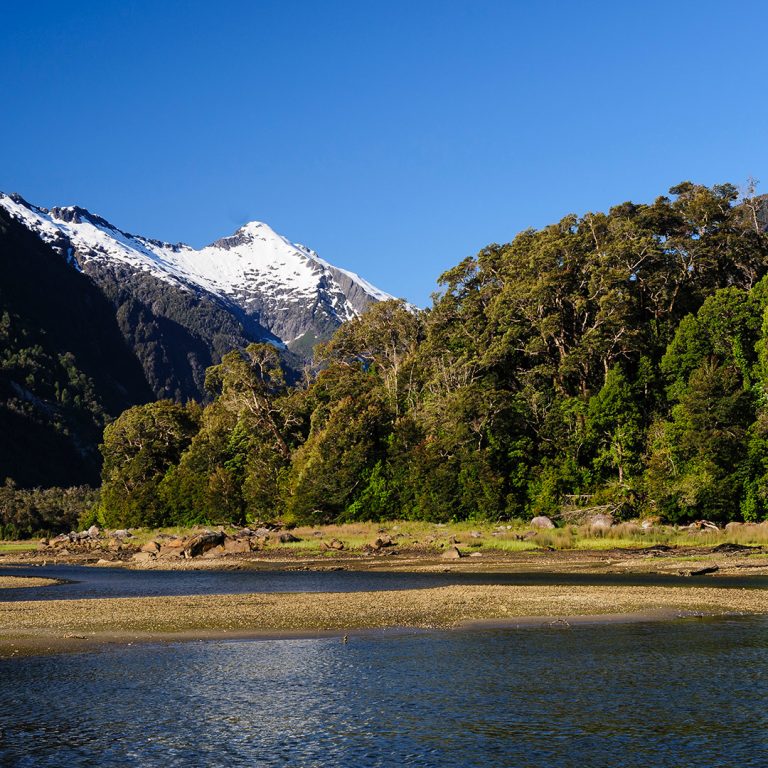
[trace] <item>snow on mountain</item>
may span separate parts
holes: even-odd
[[[304,246],[292,243],[261,222],[249,222],[232,234],[198,250],[184,244],[171,244],[126,233],[102,218],[76,206],[46,209],[32,205],[19,196],[0,193],[0,206],[53,247],[78,268],[87,270],[89,262],[123,265],[184,289],[208,294],[258,322],[287,345],[306,337],[310,340],[326,336],[333,327],[360,314],[370,303],[392,298],[354,273],[335,267]]]

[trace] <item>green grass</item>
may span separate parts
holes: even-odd
[[[541,545],[532,540],[524,541],[498,538],[494,538],[489,540],[479,540],[468,545],[468,547],[489,550],[497,550],[507,552],[511,552],[528,551],[540,549]]]
[[[0,552],[17,552],[35,550],[37,547],[37,542],[29,541],[24,541],[18,542],[15,541],[11,542],[0,542]]]

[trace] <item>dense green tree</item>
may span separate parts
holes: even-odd
[[[105,429],[102,451],[104,459],[100,517],[104,524],[113,527],[128,526],[157,525],[166,522],[168,515],[157,489],[168,470],[178,462],[197,431],[200,416],[199,407],[194,404],[185,406],[169,401],[159,401],[129,409]]]
[[[431,308],[421,312],[399,301],[382,302],[342,326],[331,340],[318,348],[313,368],[304,380],[289,386],[276,349],[264,343],[226,354],[207,372],[206,385],[212,400],[204,409],[159,404],[128,412],[105,431],[105,469],[101,508],[113,521],[257,521],[318,522],[396,517],[437,520],[492,519],[543,512],[557,515],[566,496],[582,495],[612,502],[617,512],[660,511],[670,519],[764,517],[768,509],[768,277],[768,241],[754,204],[740,202],[732,185],[705,187],[685,182],[647,206],[625,203],[605,213],[573,214],[546,228],[522,232],[511,243],[490,246],[445,273]],[[63,400],[87,385],[73,373],[74,384]]]
[[[361,371],[356,378],[360,383],[359,390],[316,409],[313,413],[311,427],[307,440],[296,451],[291,464],[285,501],[286,512],[291,519],[318,522],[329,522],[342,516],[354,503],[370,483],[372,470],[385,454],[385,441],[392,415],[385,392],[371,374]],[[361,501],[354,509],[363,517],[376,516],[360,508]]]
[[[754,398],[749,390],[745,390],[737,367],[718,364],[715,359],[707,359],[691,375],[687,387],[672,410],[670,420],[659,424],[653,432],[648,474],[649,489],[659,508],[669,519],[704,518],[723,521],[736,517],[745,493],[744,483],[748,452],[748,430],[755,417]]]
[[[619,485],[624,485],[630,475],[639,471],[643,444],[642,420],[638,406],[638,397],[619,366],[614,366],[608,372],[605,383],[599,392],[590,399],[589,406],[587,432],[595,447],[593,465],[596,477],[605,482],[615,478]]]

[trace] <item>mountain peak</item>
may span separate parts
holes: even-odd
[[[207,247],[216,247],[228,250],[259,240],[266,241],[270,239],[288,241],[277,233],[267,224],[263,222],[254,220],[246,223],[238,228],[233,234],[223,238],[218,239],[212,243]]]
[[[208,297],[233,311],[236,316],[257,322],[286,345],[303,338],[327,338],[339,324],[358,315],[371,303],[391,298],[354,273],[334,266],[304,246],[293,243],[262,221],[248,221],[234,233],[200,249],[181,244],[174,245],[125,232],[104,219],[79,206],[54,207],[49,210],[32,205],[19,196],[8,196],[0,193],[0,206],[84,271],[126,269],[133,273],[143,273],[185,291]]]
[[[246,223],[239,228],[237,232],[243,232],[253,234],[257,233],[256,232],[265,228],[271,232],[275,231],[265,223],[257,220],[253,220]]]

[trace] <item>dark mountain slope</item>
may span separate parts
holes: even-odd
[[[150,274],[116,263],[101,263],[94,260],[85,264],[82,269],[113,305],[118,326],[127,344],[133,351],[156,398],[171,398],[179,401],[205,398],[204,381],[206,369],[219,361],[225,353],[236,348],[244,348],[254,340],[268,340],[279,343],[275,337],[253,320],[237,318],[232,311],[211,295],[198,291],[181,289]]]
[[[105,422],[131,405],[151,400],[153,395],[136,358],[123,339],[112,305],[90,279],[73,268],[58,254],[0,208],[0,481],[7,476],[24,486],[97,482],[100,462],[97,448]]]

